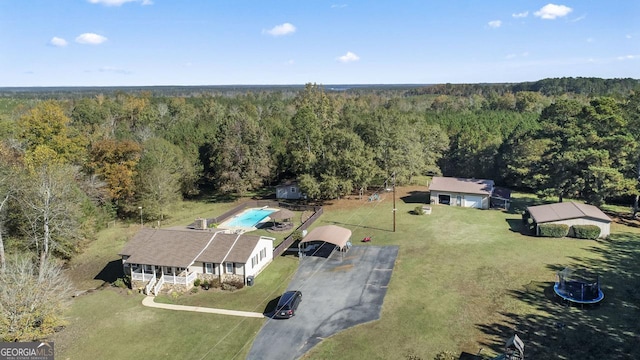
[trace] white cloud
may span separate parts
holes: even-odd
[[[586,15],[581,15],[583,16],[580,16],[570,21],[573,22],[578,22],[585,19],[586,17]]]
[[[539,10],[534,13],[534,15],[543,19],[551,20],[568,15],[573,9],[564,5],[558,5],[550,3],[544,6]]]
[[[68,45],[68,43],[65,39],[58,37],[53,37],[49,42],[50,45],[58,47],[64,47]]]
[[[525,12],[517,13],[513,13],[512,16],[514,18],[523,18],[527,17],[529,13],[528,11],[523,11]]]
[[[488,22],[488,25],[492,28],[498,28],[502,25],[502,21],[498,20],[496,20]]]
[[[280,25],[277,25],[271,29],[269,30],[264,30],[263,32],[273,36],[282,36],[294,33],[296,31],[296,27],[290,23],[284,23]]]
[[[103,43],[108,40],[106,37],[93,33],[84,33],[76,37],[75,41],[78,43],[82,44],[97,45]]]
[[[143,5],[152,5],[154,1],[150,0],[88,0],[89,3],[96,4],[100,4],[106,6],[120,6],[126,3],[133,2],[140,2],[142,6]]]
[[[626,56],[621,56],[616,59],[620,60],[631,60],[640,59],[640,55],[624,55]]]
[[[632,35],[628,34],[624,37],[626,37],[626,39],[632,39]]]
[[[339,57],[338,56],[337,60],[344,63],[354,62],[359,60],[360,58],[359,56],[349,51],[344,55]]]
[[[527,57],[529,56],[529,52],[524,52],[520,54],[511,53],[513,54],[508,54],[506,57],[506,59],[510,59],[521,58]]]

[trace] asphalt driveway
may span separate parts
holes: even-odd
[[[321,257],[307,256],[302,258],[298,269],[288,288],[292,290],[302,290],[303,297],[296,314],[293,318],[284,320],[269,319],[261,329],[251,348],[248,359],[278,360],[297,359],[322,340],[350,327],[379,319],[384,299],[398,252],[398,246],[381,247],[375,246],[354,246],[341,258],[340,253],[334,252],[330,257]]]

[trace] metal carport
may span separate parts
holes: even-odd
[[[303,248],[304,244],[313,241],[321,241],[335,245],[343,252],[349,243],[352,234],[351,230],[335,225],[325,225],[313,229],[299,242],[299,252]]]

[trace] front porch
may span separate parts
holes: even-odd
[[[197,272],[190,272],[186,269],[182,268],[144,265],[136,266],[132,264],[130,273],[132,288],[143,290],[146,295],[156,295],[164,288],[172,288],[178,290],[186,291],[193,287],[193,283],[197,276]]]

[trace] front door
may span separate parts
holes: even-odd
[[[456,206],[461,206],[462,199],[460,195],[459,194],[456,198]]]

